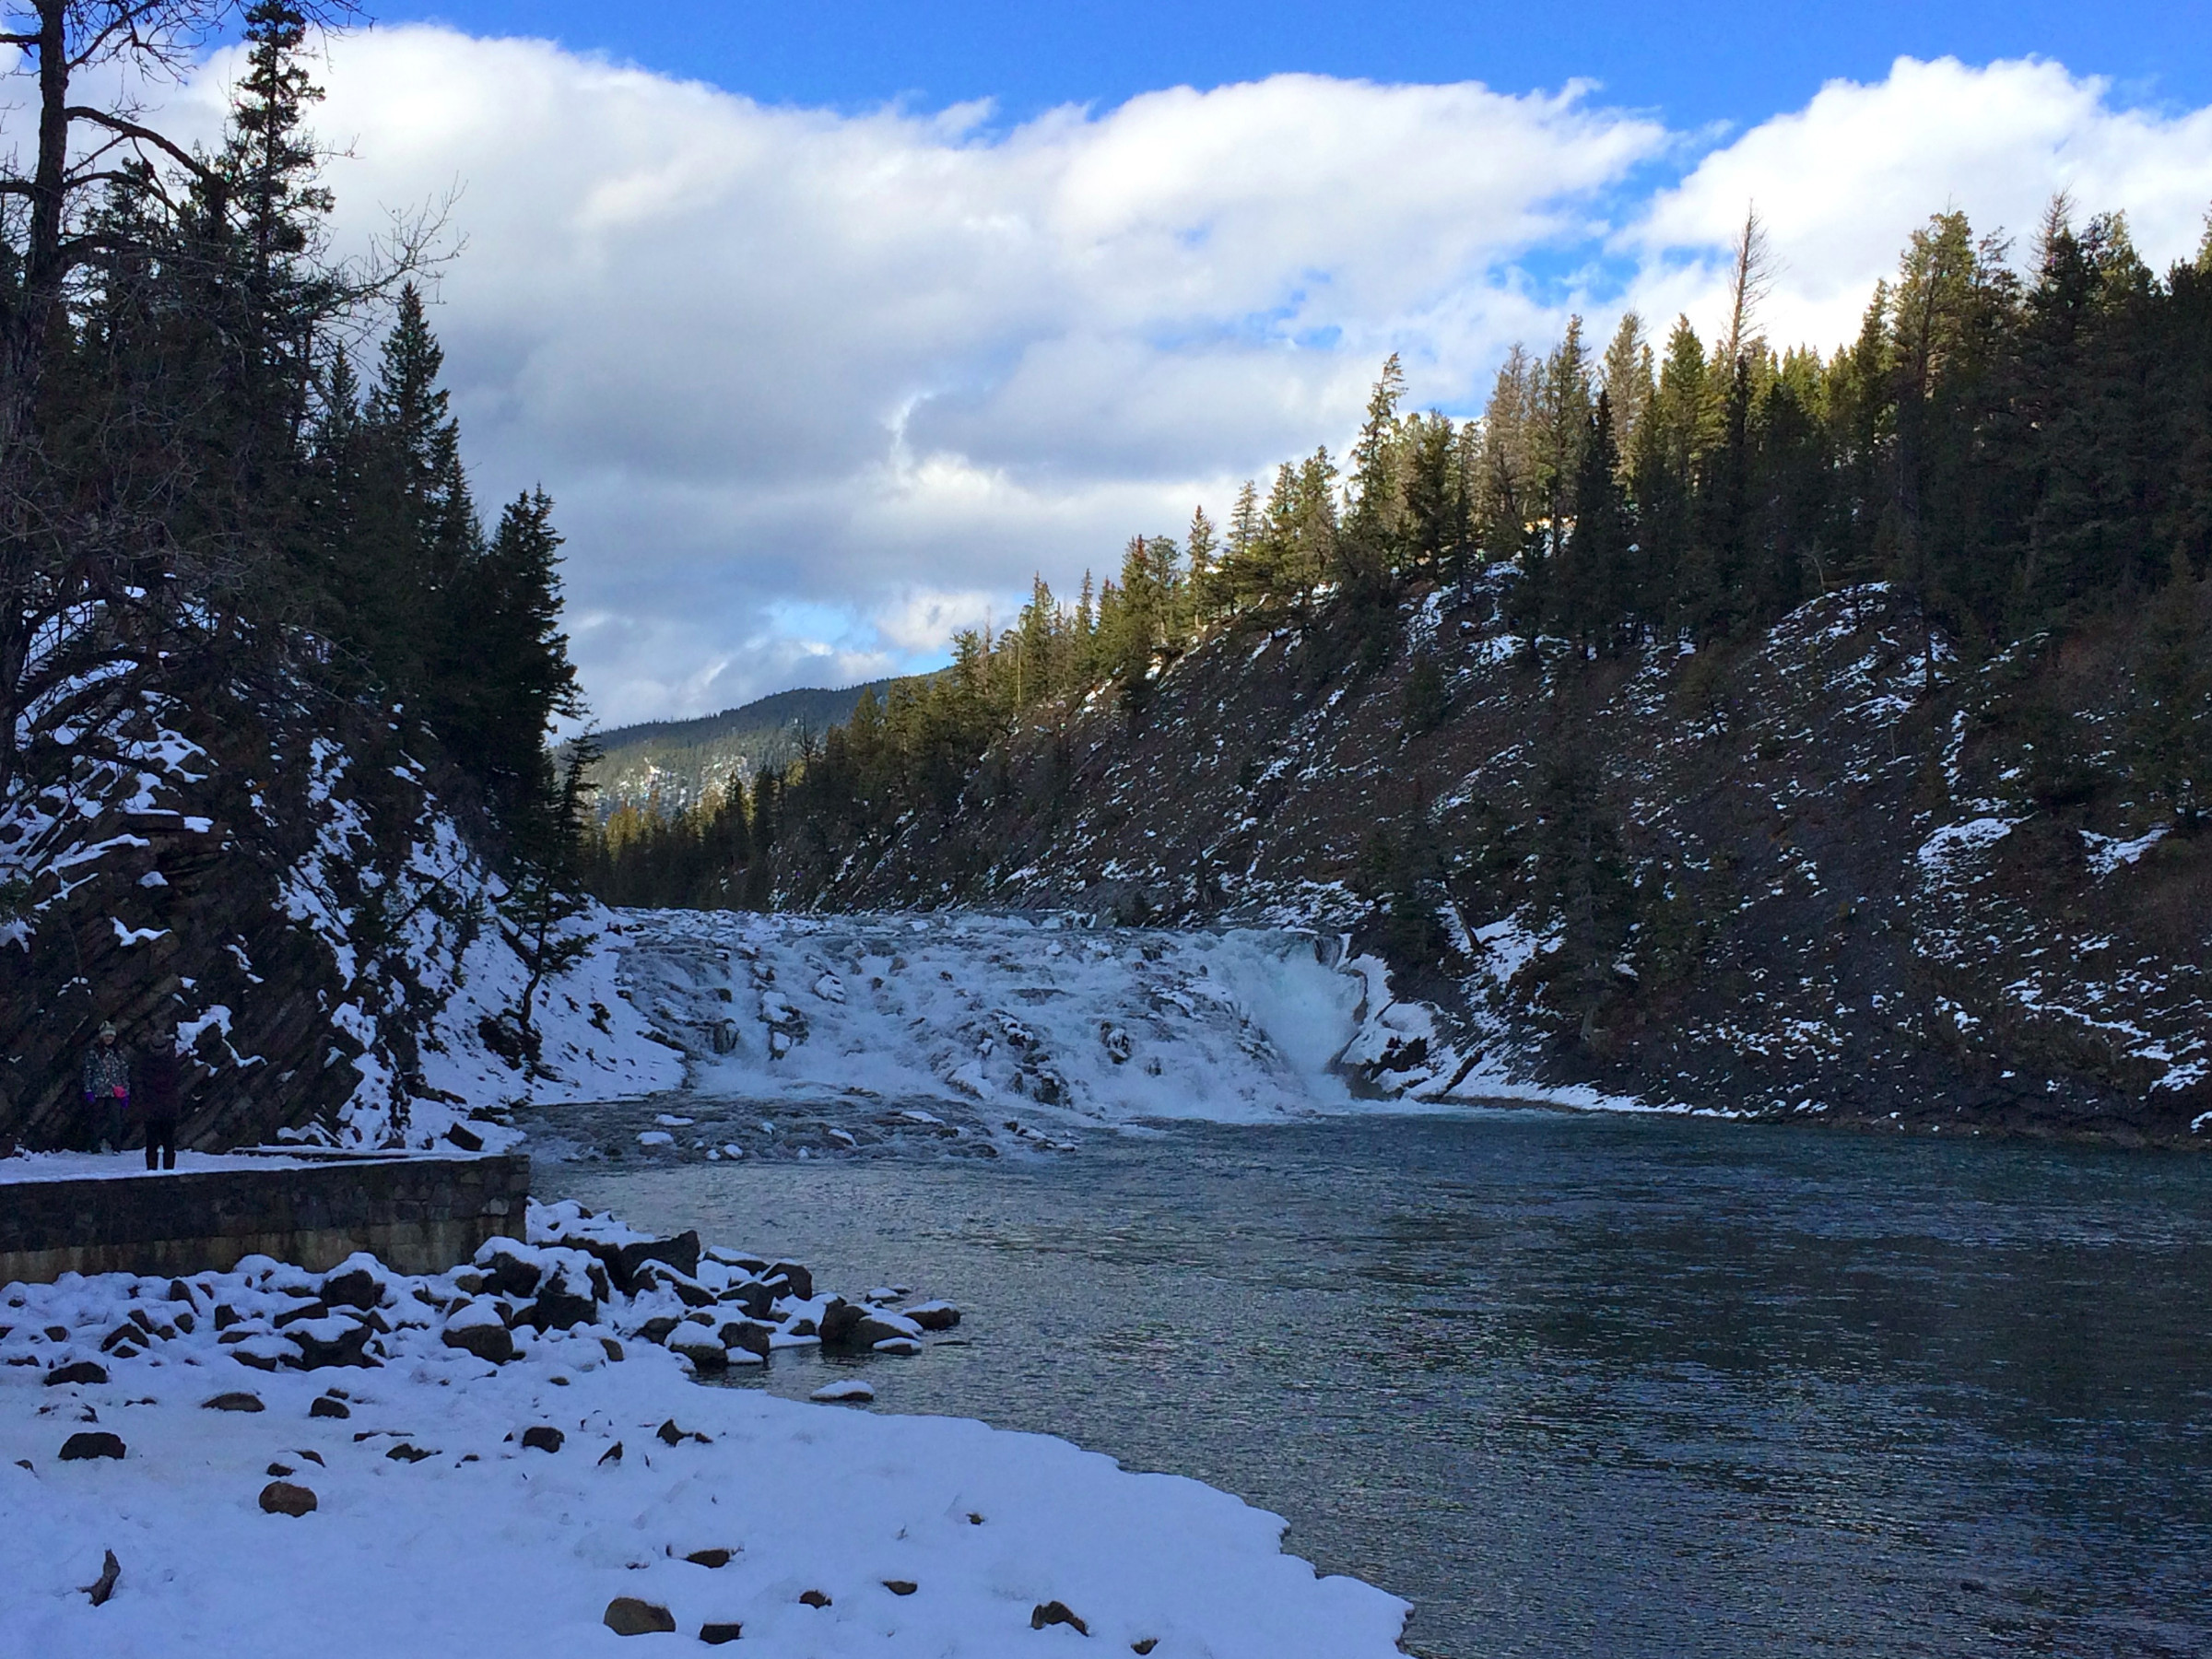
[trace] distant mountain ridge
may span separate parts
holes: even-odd
[[[800,754],[803,741],[849,719],[864,692],[880,695],[891,682],[887,679],[840,688],[800,688],[779,692],[714,714],[682,721],[641,723],[599,734],[604,756],[593,771],[602,814],[626,805],[642,807],[657,799],[662,811],[671,812],[693,806],[709,789],[724,787],[733,779],[747,782],[761,770],[787,764]]]

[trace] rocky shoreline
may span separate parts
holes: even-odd
[[[811,1398],[865,1408],[877,1394],[861,1371],[922,1352],[959,1324],[959,1310],[888,1286],[849,1298],[818,1288],[804,1265],[637,1230],[568,1202],[530,1206],[526,1240],[494,1239],[466,1265],[434,1275],[401,1275],[361,1254],[322,1275],[264,1257],[173,1278],[112,1274],[0,1288],[0,1522],[17,1540],[0,1571],[0,1653],[221,1652],[229,1659],[282,1659],[310,1643],[323,1659],[380,1659],[415,1650],[531,1659],[622,1636],[664,1633],[794,1658],[891,1652],[994,1654],[1100,1639],[1116,1651],[1280,1659],[1364,1659],[1395,1653],[1405,1603],[1281,1554],[1282,1520],[1189,1479],[1132,1473],[1063,1441],[954,1418],[829,1410],[734,1382],[798,1347],[840,1354],[853,1368]]]
[[[223,1358],[259,1372],[379,1367],[418,1358],[430,1346],[500,1366],[541,1347],[583,1369],[625,1360],[629,1344],[664,1347],[701,1378],[767,1362],[777,1349],[813,1346],[849,1354],[918,1355],[931,1335],[958,1326],[960,1310],[936,1300],[898,1308],[903,1290],[886,1287],[854,1300],[818,1290],[806,1265],[701,1244],[696,1232],[655,1238],[572,1203],[531,1204],[527,1242],[501,1237],[486,1243],[470,1265],[438,1275],[405,1276],[361,1253],[321,1276],[263,1257],[249,1257],[230,1271],[170,1278],[67,1275],[54,1286],[12,1286],[0,1311],[0,1365],[41,1367],[48,1384],[110,1382],[110,1368],[152,1355],[190,1364]]]

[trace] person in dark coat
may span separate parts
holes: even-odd
[[[137,1114],[146,1126],[146,1167],[150,1170],[174,1170],[177,1166],[177,1119],[184,1114],[184,1057],[175,1030],[157,1031],[138,1063]]]
[[[112,1020],[101,1023],[97,1042],[86,1054],[82,1073],[82,1089],[88,1118],[99,1126],[100,1151],[107,1152],[122,1148],[130,1088],[129,1053],[119,1045],[117,1029]]]

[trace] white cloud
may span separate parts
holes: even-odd
[[[453,221],[468,244],[441,283],[434,320],[486,504],[541,480],[559,503],[578,661],[606,722],[698,712],[795,682],[861,678],[935,655],[947,628],[1009,612],[1039,569],[1059,587],[1115,562],[1129,534],[1178,528],[1195,500],[1221,510],[1239,477],[1351,431],[1380,359],[1402,351],[1418,400],[1471,406],[1512,339],[1549,342],[1569,309],[1714,318],[1719,249],[1755,196],[1786,265],[1770,318],[1782,335],[1839,340],[1913,223],[1955,200],[1982,222],[2028,226],[2053,184],[2070,184],[2086,207],[2126,206],[2147,253],[2181,253],[2212,189],[2212,112],[2169,118],[2115,108],[2105,87],[2047,64],[1900,64],[1877,86],[1840,84],[1719,147],[1595,101],[1586,88],[1512,98],[1472,85],[1389,87],[1296,75],[1207,91],[1166,89],[1101,112],[1065,109],[994,132],[978,109],[858,114],[773,107],[538,43],[410,27],[341,38],[333,48],[318,129],[356,154],[331,169],[346,237],[366,235],[384,210],[464,187]],[[185,98],[213,122],[213,75]]]
[[[1618,239],[1643,261],[1635,299],[1653,316],[1718,317],[1726,264],[1719,254],[1755,200],[1783,265],[1767,316],[1774,338],[1832,347],[1853,335],[1876,279],[1893,273],[1900,249],[1932,213],[1959,206],[1981,231],[2006,230],[2023,259],[2053,192],[2069,191],[2080,213],[2124,209],[2138,248],[2158,270],[2194,250],[2212,195],[2212,109],[2171,115],[2113,106],[2107,83],[2043,61],[2012,61],[1975,69],[1949,58],[1928,64],[1900,58],[1881,83],[1830,82],[1803,111],[1776,116],[1707,156]]]

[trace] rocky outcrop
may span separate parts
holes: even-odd
[[[1259,922],[1315,927],[1333,959],[1375,955],[1362,1035],[1339,1064],[1354,1087],[1410,1095],[1574,1089],[1765,1117],[2190,1143],[2212,1134],[2212,994],[2201,947],[2212,931],[2212,835],[2189,837],[2143,779],[2128,736],[2141,707],[2121,621],[2069,640],[2054,664],[2044,640],[1974,663],[1880,585],[1826,594],[1756,637],[1694,654],[1669,647],[1586,662],[1550,640],[1534,653],[1505,626],[1502,577],[1412,595],[1380,652],[1296,630],[1213,637],[1129,704],[1102,694],[1003,740],[977,769],[958,806],[818,865],[787,857],[786,899],[837,910],[964,905],[1077,910],[1125,923]],[[1417,670],[1436,696],[1409,698]]]

